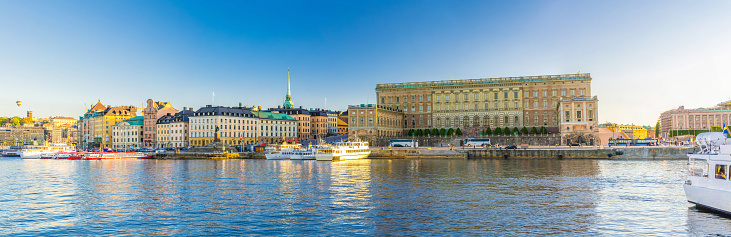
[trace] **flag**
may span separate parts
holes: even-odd
[[[723,131],[724,136],[728,137],[729,133],[729,130],[725,123],[723,125],[724,129],[723,127],[724,130]]]

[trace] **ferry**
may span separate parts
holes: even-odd
[[[296,150],[302,150],[301,144],[290,143],[290,144],[285,142],[281,144],[273,144],[265,146],[265,155],[266,159],[273,160],[277,160],[290,159],[291,154],[282,154],[284,153],[293,152]]]
[[[683,186],[688,201],[699,207],[727,214],[731,214],[731,181],[729,178],[729,170],[731,163],[731,139],[727,139],[725,133],[715,132],[697,134],[696,142],[700,150],[697,154],[688,154],[689,162],[687,177]]]
[[[338,142],[333,146],[322,149],[317,150],[315,157],[316,160],[321,161],[346,160],[367,158],[370,154],[369,143],[361,141],[347,141],[345,142]]]
[[[82,159],[87,160],[96,160],[117,159],[151,159],[151,156],[145,154],[141,152],[94,152],[92,153],[87,153],[83,155]]]
[[[20,157],[20,151],[15,149],[11,149],[3,151],[2,156],[3,157]]]
[[[24,159],[41,159],[45,157],[45,159],[50,159],[54,155],[60,152],[72,152],[76,150],[73,147],[62,143],[46,145],[41,146],[39,145],[33,145],[27,146],[23,149],[22,149],[20,153],[20,157]]]
[[[275,151],[265,154],[266,159],[273,160],[282,160],[286,159],[295,160],[315,160],[315,150],[311,149],[293,149],[295,150]]]

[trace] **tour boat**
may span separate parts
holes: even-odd
[[[301,144],[287,143],[285,142],[281,144],[275,144],[267,145],[265,148],[265,155],[266,159],[274,160],[277,159],[277,160],[288,159],[290,155],[285,155],[281,153],[284,152],[292,152],[292,151],[301,149]]]
[[[731,181],[729,178],[729,170],[731,163],[731,139],[727,139],[724,133],[716,132],[700,133],[695,139],[700,151],[694,154],[688,154],[689,160],[689,167],[686,180],[683,186],[689,202],[695,204],[699,207],[729,214],[731,214]]]
[[[56,153],[63,152],[74,152],[74,147],[64,144],[53,144],[40,146],[35,145],[27,146],[21,150],[20,154],[21,158],[26,159],[51,159]]]
[[[3,157],[20,157],[20,152],[19,150],[9,149],[11,150],[7,150],[3,151],[2,156]]]
[[[266,159],[273,160],[282,160],[286,159],[295,160],[315,160],[315,150],[309,149],[293,149],[295,150],[276,151],[270,152],[265,154]]]
[[[322,149],[318,149],[315,155],[315,159],[319,161],[346,160],[368,158],[370,151],[368,142],[358,141],[347,141],[345,142],[337,142],[334,146],[328,147]]]
[[[87,160],[96,160],[117,159],[149,159],[152,157],[140,152],[94,152],[92,153],[86,153],[82,159]]]

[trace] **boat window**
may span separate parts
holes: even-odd
[[[727,166],[725,165],[718,165],[717,163],[715,171],[716,170],[715,176],[716,174],[716,179],[727,179],[727,169],[726,171]]]

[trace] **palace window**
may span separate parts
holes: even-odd
[[[581,88],[583,89],[580,89],[580,95],[583,95],[581,96],[585,95],[585,89]]]
[[[561,96],[566,96],[566,90],[564,89],[565,90],[561,90]]]
[[[538,97],[538,90],[533,90],[533,97]]]
[[[514,92],[514,98],[518,98],[518,92]]]
[[[431,101],[431,95],[427,95],[427,101]]]
[[[582,119],[582,111],[576,111],[576,118],[580,119],[581,117]]]
[[[571,89],[570,92],[571,92],[571,96],[575,96],[575,89]]]
[[[556,90],[552,90],[552,96],[554,96],[554,98],[557,94]]]
[[[529,91],[525,91],[524,93],[524,97],[527,98],[529,97]]]
[[[542,93],[543,91],[543,97],[546,97],[547,95],[547,90],[543,90]]]
[[[484,105],[484,109],[486,110],[489,109],[489,103],[485,103]]]
[[[465,93],[464,96],[464,100],[467,101],[468,99],[468,93]]]
[[[497,100],[498,98],[498,93],[494,93],[494,99]]]

